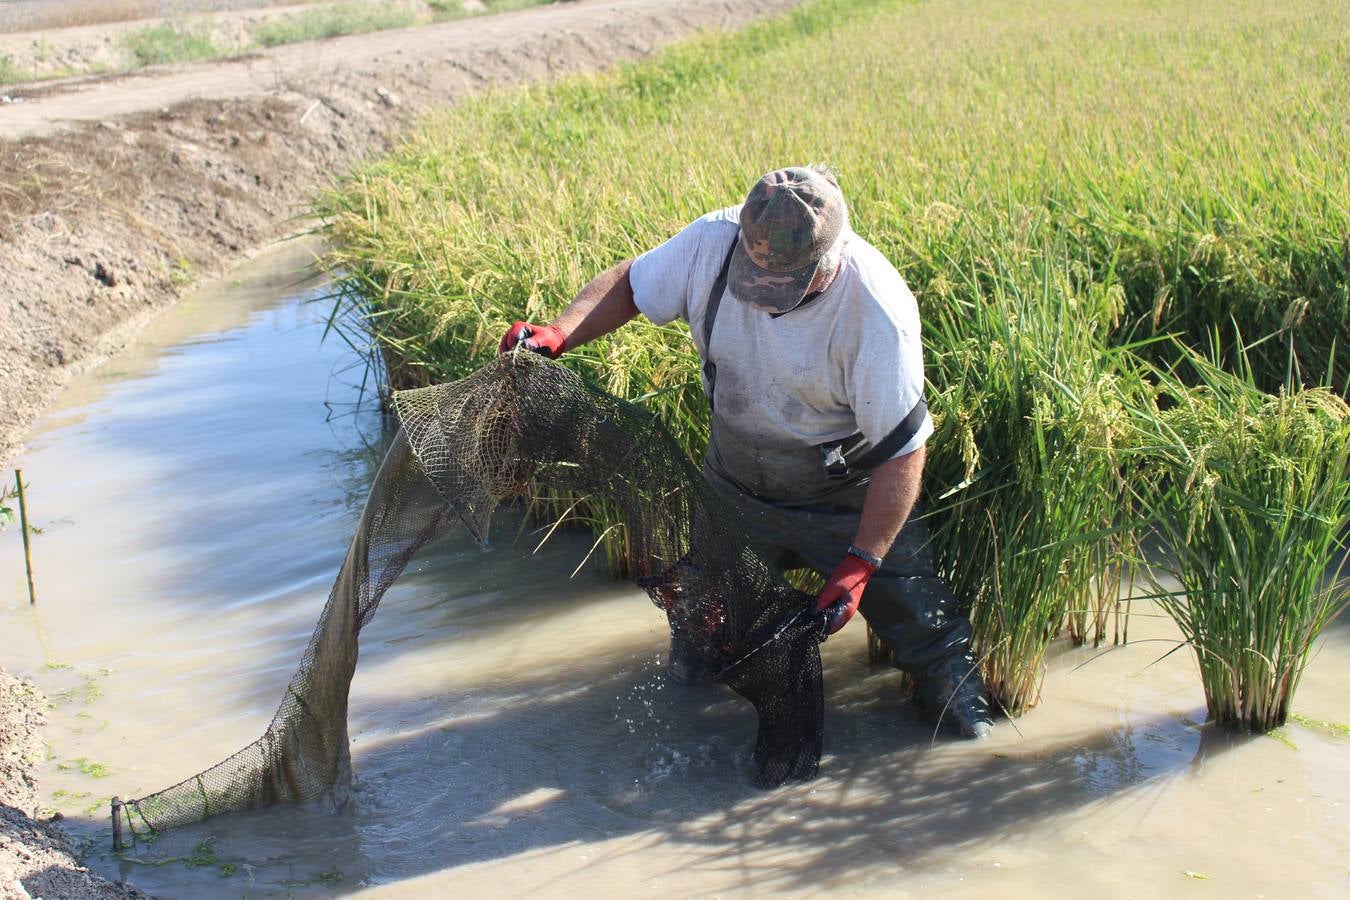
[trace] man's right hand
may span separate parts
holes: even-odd
[[[506,353],[520,346],[533,352],[539,353],[555,360],[566,350],[566,336],[558,327],[551,325],[540,326],[516,320],[502,338],[499,347],[499,353]]]
[[[850,552],[832,574],[817,598],[816,605],[817,611],[826,613],[828,619],[827,628],[830,635],[843,628],[856,612],[868,580],[876,572],[876,566]]]

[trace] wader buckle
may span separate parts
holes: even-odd
[[[827,479],[836,480],[847,478],[851,473],[850,467],[846,458],[847,449],[843,441],[835,443],[818,445],[821,455],[824,472]]]

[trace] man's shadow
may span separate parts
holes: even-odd
[[[721,873],[738,887],[762,890],[818,883],[877,867],[894,874],[940,864],[961,847],[994,839],[1154,780],[1172,777],[1232,743],[1175,717],[1143,718],[1050,741],[1021,739],[1005,721],[993,740],[971,744],[946,740],[899,694],[898,673],[868,669],[857,646],[826,654],[827,718],[820,779],[767,792],[753,787],[754,712],[750,705],[723,686],[669,686],[650,646],[630,646],[586,664],[543,662],[496,682],[421,697],[407,728],[358,738],[353,747],[354,793],[350,806],[335,816],[316,809],[270,809],[221,817],[166,834],[152,849],[155,856],[181,853],[207,839],[220,860],[249,869],[250,889],[293,888],[339,872],[341,888],[395,882],[462,866],[582,844],[596,844],[600,858],[640,852],[641,870],[654,877],[698,870]],[[180,892],[216,874],[179,871],[167,883]],[[155,890],[139,870],[125,869],[133,883]],[[579,869],[596,861],[543,864]]]

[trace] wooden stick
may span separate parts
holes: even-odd
[[[26,504],[22,470],[15,468],[18,501],[20,513],[20,521],[26,567],[28,592],[30,597],[30,605],[35,605],[36,601],[31,554],[29,529],[26,511]]]

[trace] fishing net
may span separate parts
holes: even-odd
[[[591,496],[617,511],[626,533],[629,570],[705,668],[755,706],[759,725],[753,754],[758,785],[768,787],[816,775],[822,742],[823,704],[819,650],[823,620],[810,611],[812,598],[794,589],[749,549],[742,523],[709,486],[652,413],[603,392],[557,364],[530,352],[507,354],[458,382],[394,394],[400,431],[380,466],[345,560],[305,652],[269,727],[259,739],[213,767],[153,795],[113,804],[114,840],[122,845],[124,824],[133,836],[176,827],[215,815],[273,804],[326,801],[340,808],[349,798],[351,769],[346,706],[358,655],[358,637],[382,598],[419,549],[457,526],[484,541],[496,505],[540,489]]]

